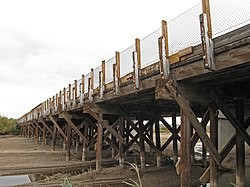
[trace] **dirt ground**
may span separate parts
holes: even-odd
[[[3,173],[14,168],[17,169],[23,169],[24,173],[27,168],[52,167],[71,164],[85,164],[80,161],[81,152],[72,151],[71,161],[67,162],[65,160],[65,153],[62,149],[62,147],[56,147],[56,151],[51,151],[51,147],[48,145],[44,146],[36,143],[30,139],[23,138],[15,136],[0,136],[0,175],[3,175]],[[64,180],[68,179],[73,186],[84,186],[88,187],[101,186],[128,186],[122,182],[132,179],[138,181],[136,172],[128,165],[123,169],[116,164],[112,164],[111,167],[103,168],[98,171],[94,170],[94,167],[86,167],[84,170],[66,173],[59,172],[55,174],[51,175],[40,174],[35,176],[38,180],[30,184],[22,185],[23,186],[31,186],[48,185],[57,186],[60,184],[67,184]],[[142,181],[144,187],[160,187],[162,186],[175,187],[179,186],[180,177],[176,174],[175,167],[169,164],[160,168],[152,167],[148,167],[144,170],[139,171]],[[230,154],[223,163],[224,166],[232,169],[232,172],[220,172],[220,186],[233,186],[229,183],[234,183],[235,179],[235,172],[233,169],[235,168],[235,154]],[[197,166],[193,166],[192,171],[192,178],[194,186],[199,184],[198,178],[200,177],[204,170],[204,168]],[[250,186],[250,155],[248,150],[246,157],[246,166],[247,168],[246,177],[248,181],[247,186]]]

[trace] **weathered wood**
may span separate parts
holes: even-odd
[[[173,157],[174,163],[177,163],[178,159],[178,150],[177,137],[178,135],[176,127],[177,128],[176,118],[176,114],[172,114],[172,128],[174,133],[173,134]]]
[[[230,110],[225,104],[223,101],[215,91],[215,90],[210,89],[212,95],[216,103],[216,104],[221,111],[224,115],[230,122],[236,130],[244,139],[249,146],[250,146],[250,137],[248,133],[246,131],[242,126],[240,122],[236,119]]]
[[[117,106],[117,109],[122,116],[134,129],[138,134],[138,136],[144,140],[155,152],[161,155],[162,154],[160,150],[155,146],[153,142],[146,137],[141,131],[132,121],[129,117],[121,108],[122,107]]]
[[[191,143],[190,145],[191,137],[191,127],[189,119],[184,111],[181,108],[181,136],[180,155],[180,179],[181,177],[180,186],[183,187],[190,187],[192,186],[191,173],[191,151],[190,153],[191,147]]]
[[[244,139],[238,131],[236,133],[236,186],[239,187],[245,187],[246,183],[245,176],[245,146]],[[241,126],[244,128],[244,103],[243,99],[236,99],[235,104],[235,115]]]
[[[145,144],[143,138],[140,138],[139,142],[140,150],[140,161],[141,169],[145,169],[146,165],[145,154]],[[143,129],[144,125],[143,124],[143,119],[141,115],[142,114],[138,114],[138,117],[139,129]]]
[[[211,106],[210,109],[210,138],[216,148],[218,148],[218,120],[217,115],[218,113],[214,106]],[[210,183],[211,187],[217,187],[218,185],[218,167],[216,162],[213,157],[210,157]]]
[[[66,139],[67,138],[65,134],[62,130],[61,128],[57,123],[53,116],[50,115],[49,118],[50,120],[58,130],[62,136]],[[54,133],[53,132],[53,134],[54,134]]]
[[[43,119],[39,119],[39,122],[43,124],[43,125],[48,131],[51,135],[53,135],[53,131],[51,130]]]
[[[183,111],[190,121],[192,125],[198,134],[200,138],[206,147],[207,150],[209,150],[211,156],[215,159],[217,164],[220,165],[220,156],[217,150],[210,139],[209,138],[205,131],[202,127],[193,111],[185,99],[177,89],[177,85],[174,85],[174,82],[170,80],[166,85],[167,88],[170,92],[172,96],[173,96],[180,107],[182,111]]]
[[[66,147],[66,161],[70,161],[70,151],[71,147],[70,149],[71,145],[71,126],[68,122],[66,125],[66,137],[67,135],[66,142],[67,146]]]
[[[159,120],[159,116],[161,115],[155,114],[155,137],[156,147],[160,150],[161,150],[160,131]],[[156,159],[157,167],[161,167],[161,154],[158,153],[156,156]]]
[[[85,111],[91,115],[91,116],[97,120],[98,124],[102,124],[103,127],[108,129],[110,132],[112,134],[117,138],[124,144],[125,144],[125,141],[121,135],[116,131],[108,124],[95,113],[86,103],[84,106],[84,111]]]
[[[83,143],[82,156],[82,161],[86,161],[87,159],[87,144],[88,146],[87,141],[86,143],[83,139]],[[82,134],[86,137],[88,137],[88,128],[89,130],[88,126],[89,128],[88,124],[85,124],[84,129],[84,134]]]
[[[71,120],[70,117],[70,115],[66,112],[64,112],[61,114],[62,116],[67,122],[71,127],[82,139],[83,140],[88,143],[88,140],[86,138],[79,130],[74,124]]]
[[[209,112],[209,108],[205,113],[203,117],[202,118],[201,124],[204,129],[205,129],[206,125],[207,125],[210,118]],[[191,148],[195,148],[194,147],[199,139],[199,136],[197,132],[196,132],[192,135],[191,140]]]
[[[102,165],[101,167],[102,163],[102,150],[103,134],[103,128],[102,123],[98,123],[97,139],[96,146],[96,170],[97,170],[101,169]],[[99,116],[100,120],[101,118],[100,122],[101,121],[103,117],[101,113]]]
[[[119,163],[120,167],[122,167],[123,169],[125,161],[124,148],[124,144],[119,141]],[[124,131],[125,125],[124,120],[121,116],[119,119],[119,126],[120,124],[119,129],[119,133],[122,134],[120,135],[124,137]]]

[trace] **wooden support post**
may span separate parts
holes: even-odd
[[[152,124],[149,128],[149,138],[153,143],[153,126]],[[150,152],[151,157],[153,154],[153,150],[150,146],[150,151],[149,149]]]
[[[82,161],[86,161],[87,159],[87,145],[88,145],[86,141],[84,140],[83,139],[83,144],[82,157]],[[84,130],[84,135],[87,139],[88,135],[88,130],[91,129],[87,127],[89,127],[87,123],[85,123]]]
[[[218,122],[217,115],[217,111],[213,106],[211,107],[210,108],[210,138],[217,150],[218,144]],[[211,187],[217,187],[218,185],[218,167],[216,162],[213,157],[210,157],[210,183]]]
[[[202,164],[205,169],[207,166],[207,150],[203,142],[202,143]]]
[[[155,119],[155,134],[156,142],[156,146],[160,151],[161,147],[161,143],[160,138],[161,140],[160,135],[160,130],[159,121],[158,114],[156,114]],[[157,167],[161,167],[161,156],[160,154],[156,154]]]
[[[70,159],[70,153],[71,139],[71,126],[68,122],[66,125],[66,130],[67,128],[66,132],[67,130],[66,136],[67,136],[66,140],[67,144],[66,149],[66,161],[69,161]]]
[[[46,134],[46,128],[47,127],[43,126],[42,139],[42,145],[47,145],[45,144]]]
[[[102,150],[103,134],[103,128],[102,123],[98,123],[97,137],[96,148],[96,170],[100,170],[101,169],[102,159]],[[103,119],[103,118],[102,114],[99,114],[99,118]]]
[[[181,110],[181,135],[180,158],[180,171],[181,183],[181,187],[190,187],[192,186],[191,175],[191,155],[190,151],[191,145],[190,143],[191,139],[190,122],[188,118],[185,113]]]
[[[111,150],[112,154],[112,158],[115,158],[116,154],[116,151],[114,146],[113,146],[112,146]],[[111,135],[111,141],[113,145],[117,144],[116,143],[116,139],[114,135]]]
[[[106,60],[102,61],[102,66],[99,76],[99,83],[100,95],[100,99],[103,99],[103,97],[105,89],[105,61]]]
[[[177,136],[178,136],[177,129],[176,118],[176,114],[172,114],[172,123],[173,133],[174,131],[173,136],[173,159],[174,163],[177,163],[178,159],[178,148],[177,139],[178,141]]]
[[[141,169],[145,169],[146,165],[145,156],[145,143],[143,139],[144,138],[140,138],[139,142],[140,146],[140,155]],[[139,130],[143,129],[144,124],[143,123],[143,119],[140,113],[138,116],[139,129],[141,129]]]
[[[245,185],[245,146],[244,139],[239,132],[236,132],[236,186],[239,187],[245,187],[246,183]],[[243,99],[236,99],[235,104],[235,111],[236,117],[242,127],[244,128],[243,123],[244,125],[244,103]]]
[[[79,149],[79,137],[80,136],[76,135],[76,140],[75,144],[76,142],[75,146],[75,150],[78,151]]]
[[[119,166],[123,168],[124,166],[125,158],[124,151],[124,147],[123,143],[119,141]],[[119,128],[119,132],[123,138],[124,136],[124,131],[125,125],[123,117],[120,117],[119,120],[120,124]]]
[[[35,124],[35,136],[36,144],[38,144],[39,140],[39,133],[38,124]]]
[[[52,151],[55,151],[56,137],[56,133],[57,129],[55,124],[54,127],[52,140]]]
[[[212,142],[209,138],[204,129],[199,122],[195,114],[192,109],[189,105],[188,101],[184,98],[178,89],[177,84],[172,80],[170,80],[166,85],[166,86],[170,93],[173,98],[175,98],[176,102],[177,102],[181,109],[189,119],[193,127],[196,131],[206,147],[209,151],[211,156],[215,159],[217,164],[220,165],[221,159],[219,154],[217,150],[214,146]]]

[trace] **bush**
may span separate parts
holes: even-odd
[[[17,120],[12,118],[8,118],[3,116],[0,116],[0,134],[15,134],[17,131]]]

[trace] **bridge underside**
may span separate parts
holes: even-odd
[[[140,167],[145,168],[149,158],[153,159],[158,167],[162,165],[166,152],[165,150],[171,146],[173,163],[177,163],[180,172],[182,184],[189,184],[191,179],[191,168],[195,158],[194,147],[200,138],[203,144],[202,165],[208,168],[200,179],[203,182],[208,182],[210,177],[210,183],[216,183],[218,168],[235,144],[238,153],[236,157],[237,165],[236,174],[239,179],[243,180],[245,165],[244,161],[245,153],[245,143],[250,145],[250,137],[246,130],[250,124],[250,24],[244,27],[215,39],[215,70],[209,71],[204,68],[200,45],[193,47],[193,53],[185,56],[177,63],[170,65],[171,75],[168,79],[161,78],[159,63],[154,64],[141,70],[140,87],[135,89],[132,75],[121,77],[117,93],[112,83],[105,85],[104,97],[100,99],[100,89],[94,89],[91,100],[87,93],[83,99],[77,98],[67,103],[65,109],[59,104],[57,109],[51,107],[49,113],[38,115],[37,119],[28,120],[22,123],[21,134],[26,137],[34,137],[38,143],[40,137],[42,143],[51,142],[52,149],[55,150],[56,139],[61,139],[66,151],[66,160],[70,160],[70,147],[75,146],[82,149],[82,161],[89,160],[88,152],[96,150],[96,168],[100,169],[104,150],[110,150],[111,157],[119,160],[120,166],[124,166],[129,154],[134,147],[138,148],[140,156]],[[235,134],[219,153],[218,148],[218,114],[220,110],[236,130]],[[164,143],[160,131],[164,127],[171,133]],[[206,152],[208,151],[210,155],[208,166]],[[206,128],[210,128],[210,136],[206,133]],[[178,123],[178,115],[181,121]]]

